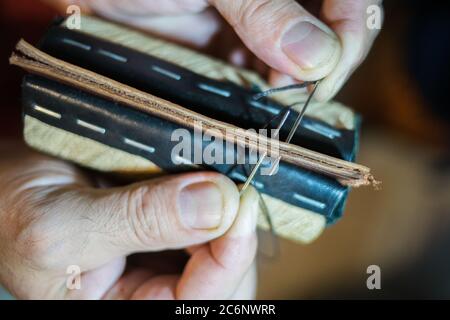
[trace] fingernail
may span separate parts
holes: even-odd
[[[221,224],[223,211],[223,196],[221,191],[216,184],[209,182],[202,182],[187,186],[181,190],[179,197],[179,202],[183,223],[190,228],[195,229],[208,229],[217,228]]]
[[[339,45],[337,39],[328,34],[310,22],[300,22],[292,27],[290,30],[285,33],[282,39],[281,44],[283,52],[293,61],[300,66],[304,70],[317,68],[327,63],[331,58],[338,45]]]

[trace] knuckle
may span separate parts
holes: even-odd
[[[64,259],[70,248],[67,247],[68,240],[77,233],[68,230],[61,215],[56,215],[59,209],[65,210],[61,203],[56,202],[53,196],[45,192],[41,194],[34,192],[27,196],[23,197],[14,222],[12,238],[14,242],[13,248],[18,256],[34,268],[44,270],[60,268],[60,262]]]
[[[14,256],[23,261],[27,264],[37,269],[43,269],[50,268],[55,263],[54,254],[55,250],[58,245],[61,247],[62,241],[57,241],[55,236],[59,229],[55,228],[55,221],[51,218],[52,202],[45,189],[37,188],[22,190],[16,187],[13,192],[9,192],[7,197],[2,198],[0,210],[2,218],[0,224],[7,225],[7,229],[0,230],[0,240],[8,255]]]
[[[43,269],[51,268],[54,263],[53,255],[52,254],[54,247],[54,242],[52,241],[50,236],[51,230],[49,230],[48,224],[42,219],[31,220],[26,222],[22,222],[16,225],[16,230],[14,238],[15,248],[18,255],[36,268]]]
[[[272,5],[272,0],[261,0],[257,1],[244,1],[237,9],[236,16],[235,25],[246,26],[250,26],[254,24],[259,21],[264,20],[265,15],[272,13],[272,10],[268,10],[267,6],[268,7]],[[265,18],[271,18],[270,17]]]
[[[167,195],[161,187],[157,186],[141,186],[129,192],[127,199],[127,218],[133,238],[143,245],[146,246],[160,242],[164,242],[167,233],[164,221],[162,221],[170,209],[168,206]]]

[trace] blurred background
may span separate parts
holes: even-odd
[[[358,162],[369,166],[383,183],[380,192],[369,188],[360,188],[351,192],[344,218],[337,224],[328,228],[324,234],[311,245],[301,246],[281,239],[279,256],[272,258],[259,257],[259,298],[272,299],[324,298],[426,298],[450,299],[450,69],[450,7],[443,1],[399,1],[385,1],[385,25],[367,60],[357,71],[336,99],[360,112],[364,118]],[[0,87],[2,91],[2,105],[0,109],[0,137],[5,138],[21,138],[20,85],[22,74],[18,69],[8,65],[8,58],[17,40],[22,37],[33,43],[37,42],[50,22],[58,13],[36,0],[0,0],[1,45],[0,50]],[[375,264],[381,268],[381,290],[367,290],[367,267]],[[260,238],[264,241],[270,236],[262,233]],[[8,296],[0,290],[0,299]]]

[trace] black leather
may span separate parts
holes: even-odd
[[[90,70],[178,104],[205,115],[246,129],[251,128],[256,129],[261,128],[284,107],[270,99],[253,100],[253,96],[257,90],[249,90],[230,82],[222,82],[202,76],[181,67],[149,55],[79,32],[55,25],[51,27],[41,41],[39,46],[41,50],[55,57]],[[357,141],[357,131],[345,130],[339,130],[321,121],[305,116],[291,143],[349,161],[353,161],[356,153]],[[284,140],[298,113],[292,112],[280,134],[280,140]],[[229,97],[199,89],[201,83],[230,93]],[[180,80],[174,78],[152,70],[154,66],[179,76]],[[99,52],[112,53],[127,60],[115,59]],[[254,104],[265,107],[255,107]]]
[[[171,135],[174,130],[181,127],[173,123],[82,91],[78,89],[44,78],[28,74],[24,79],[22,91],[24,114],[34,117],[48,124],[100,142],[106,145],[138,155],[150,160],[160,167],[169,172],[192,171],[190,166],[175,165],[171,159],[172,148],[179,142],[171,141]],[[342,186],[335,180],[281,161],[278,173],[273,176],[256,175],[255,186],[262,192],[296,206],[305,208],[323,215],[327,218],[328,223],[333,223],[341,216],[348,192],[348,188]],[[211,166],[203,166],[202,169],[208,169],[220,172],[225,174],[238,183],[243,183],[242,179],[237,178],[236,174],[244,177],[249,169],[242,166],[222,165],[215,164]],[[149,152],[124,143],[124,137],[154,148],[154,152]],[[77,124],[78,119],[105,129],[104,133],[97,132]],[[57,113],[62,117],[56,118],[37,110],[35,105]],[[192,130],[188,129],[191,134],[191,138],[195,139]],[[209,143],[203,141],[203,148]]]
[[[247,89],[232,83],[214,80],[152,56],[79,32],[66,29],[57,22],[48,31],[39,44],[40,49],[55,57],[90,70],[178,104],[207,116],[244,128],[261,128],[284,107],[270,99],[254,100],[253,96],[259,88]],[[252,167],[240,165],[215,164],[194,169],[186,165],[175,165],[171,159],[171,152],[177,141],[171,141],[171,132],[182,127],[174,123],[42,77],[29,75],[23,81],[23,112],[48,124],[100,142],[111,147],[144,157],[168,172],[180,172],[201,169],[213,170],[225,174],[238,183],[243,183]],[[325,216],[328,223],[333,223],[341,216],[349,190],[333,179],[281,161],[278,173],[273,176],[256,175],[253,183],[261,192],[296,206],[304,208]],[[356,117],[356,130],[339,130],[323,122],[306,116],[291,143],[349,161],[353,161],[358,147],[359,117]],[[283,140],[297,115],[293,111],[280,135]],[[78,124],[80,120],[104,130],[100,131]],[[56,113],[61,117],[51,116],[35,106]],[[124,138],[141,144],[140,148],[125,142]],[[198,139],[191,129],[186,128],[193,140]],[[200,140],[203,149],[210,143]]]

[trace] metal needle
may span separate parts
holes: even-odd
[[[301,122],[303,118],[307,108],[316,90],[319,83],[319,81],[317,81],[314,85],[313,89],[310,94],[306,101],[293,126],[291,129],[287,138],[285,141],[286,143],[290,143]],[[280,160],[280,156],[273,164],[271,170],[270,170],[268,175],[273,175],[274,172]]]
[[[307,99],[293,126],[290,131],[288,136],[285,142],[289,144],[291,140],[298,128],[303,118],[309,104],[318,86],[319,82],[318,80],[314,85],[313,89]]]
[[[285,142],[288,143],[291,141],[301,122],[303,118],[309,104],[318,86],[319,82],[318,80],[314,85],[313,89],[307,99],[302,109],[298,115],[292,128],[291,129]],[[240,195],[242,195],[248,187],[253,180],[259,168],[267,155],[267,151],[266,150],[259,159],[257,163],[248,177],[245,183],[240,192]],[[274,138],[278,136],[280,130],[285,123],[290,112],[286,112],[282,120],[277,128],[276,134]],[[277,161],[272,167],[270,174],[274,171],[275,165],[279,162]],[[290,109],[287,110],[290,111]]]
[[[240,195],[242,195],[252,181],[257,172],[267,155],[267,149],[261,156],[245,182],[240,192]],[[275,133],[273,138],[277,138],[279,134],[280,129],[282,128],[286,121],[291,111],[291,109],[287,109],[280,122],[280,123],[276,129]]]

